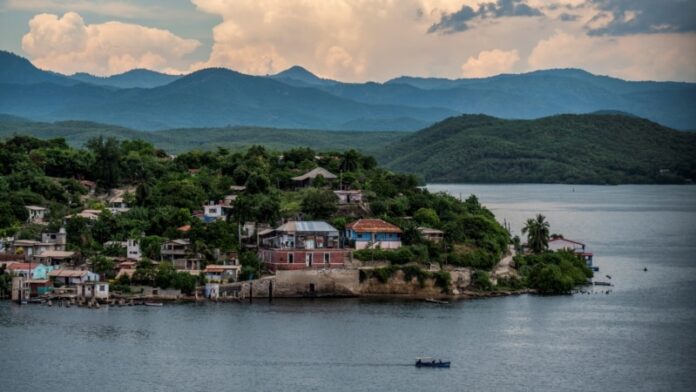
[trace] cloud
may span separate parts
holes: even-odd
[[[393,76],[398,72],[431,72],[457,74],[459,66],[470,52],[461,51],[452,62],[444,63],[439,59],[442,53],[451,52],[461,45],[455,41],[443,42],[437,37],[424,34],[426,28],[436,21],[442,12],[453,12],[461,6],[461,0],[391,0],[379,1],[357,0],[327,0],[317,1],[295,0],[192,0],[198,10],[221,17],[223,21],[214,27],[212,49],[208,59],[193,64],[188,70],[214,66],[230,67],[241,72],[256,74],[275,73],[294,65],[301,65],[324,77],[353,81]],[[471,51],[479,49],[473,45]]]
[[[565,13],[563,13],[559,15],[559,20],[566,22],[568,22],[577,21],[579,18],[580,20],[580,15]]]
[[[166,30],[112,21],[100,24],[85,24],[83,19],[77,12],[67,12],[61,17],[51,14],[38,14],[29,21],[29,31],[22,39],[22,48],[38,67],[64,73],[89,72],[98,75],[105,75],[123,72],[135,68],[162,69],[167,67],[173,62],[194,51],[201,44],[195,40],[181,38]]]
[[[696,53],[693,36],[681,34],[647,34],[618,37],[596,37],[557,31],[554,35],[539,42],[528,57],[528,64],[531,69],[566,68],[581,68],[597,74],[606,74],[630,80],[696,80],[696,70],[693,66],[696,61]]]
[[[606,23],[601,26],[595,26],[589,23],[586,27],[588,34],[598,36],[606,35],[617,36],[636,34],[679,33],[696,31],[696,2],[687,0],[588,0],[590,6],[598,10],[597,16],[607,19]]]
[[[443,14],[439,22],[432,25],[428,30],[429,33],[441,32],[442,33],[452,33],[465,31],[471,28],[471,22],[482,19],[492,19],[504,17],[523,16],[523,17],[542,16],[543,14],[539,9],[531,7],[520,0],[498,0],[495,2],[481,3],[476,11],[471,6],[465,5],[457,12]]]
[[[87,12],[102,15],[115,16],[123,18],[131,18],[148,16],[153,15],[152,9],[147,7],[115,1],[60,0],[6,0],[5,5],[8,9],[44,12],[50,11],[59,12],[71,11],[78,12]]]
[[[462,76],[467,77],[483,77],[495,75],[502,73],[509,72],[520,59],[518,50],[504,51],[495,48],[494,50],[480,52],[477,57],[470,57],[462,66]]]

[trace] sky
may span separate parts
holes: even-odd
[[[186,73],[208,67],[225,67],[249,74],[273,74],[298,64],[322,77],[352,82],[383,81],[403,75],[446,78],[483,77],[503,73],[517,73],[550,68],[581,68],[596,74],[608,75],[630,80],[668,80],[696,82],[696,0],[286,0],[0,0],[0,48],[29,58],[37,67],[67,74],[86,72],[101,76],[121,73],[134,68],[144,68],[170,73]]]

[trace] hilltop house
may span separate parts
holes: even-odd
[[[346,237],[354,248],[359,250],[362,249],[378,248],[385,249],[397,249],[401,247],[401,237],[402,231],[396,226],[380,219],[361,219],[346,225]]]
[[[44,222],[44,219],[47,212],[47,208],[39,206],[29,205],[24,207],[28,210],[28,215],[27,223],[36,223],[40,224]]]
[[[97,220],[102,211],[101,210],[93,209],[85,209],[78,213],[74,214],[68,215],[64,218],[69,219],[76,217],[78,217],[94,221]]]
[[[8,248],[10,253],[18,254],[22,254],[26,261],[30,261],[36,256],[42,255],[43,253],[53,251],[64,251],[67,241],[67,234],[64,228],[61,228],[58,233],[42,233],[40,241],[34,240],[29,240],[15,239]]]
[[[337,176],[325,169],[320,167],[317,167],[306,173],[302,175],[291,178],[295,183],[297,187],[302,188],[311,186],[318,177],[323,177],[328,183],[338,178]]]
[[[163,243],[160,248],[161,260],[171,262],[177,270],[200,270],[200,257],[194,256],[193,251],[191,247],[190,240],[186,239],[175,239]]]
[[[211,201],[203,205],[203,211],[202,220],[207,223],[217,220],[226,220],[228,213],[232,210],[231,202],[237,197],[232,195],[230,198],[226,197],[225,200]]]
[[[339,232],[336,228],[323,221],[290,221],[272,230],[266,230],[259,234],[262,238],[262,244],[259,253],[259,258],[272,269],[292,270],[310,268],[340,268],[344,266],[348,251],[340,247]]]
[[[444,232],[440,230],[426,227],[419,227],[416,229],[420,232],[422,239],[430,241],[436,243],[442,242],[444,238]]]
[[[127,259],[131,260],[140,261],[142,257],[140,245],[140,239],[132,239],[128,238],[126,242],[126,251],[127,249],[126,255]]]
[[[586,251],[586,245],[583,243],[577,241],[566,239],[561,236],[553,236],[548,242],[548,246],[549,250],[553,251],[566,250],[571,251],[581,256],[586,262],[588,267],[593,267],[593,254]]]
[[[363,196],[362,191],[358,190],[335,190],[334,193],[338,197],[338,201],[339,205],[354,204],[359,204],[363,202]]]
[[[126,212],[130,210],[129,205],[125,201],[125,194],[129,193],[130,189],[112,189],[110,192],[111,196],[107,200],[107,208],[112,214],[116,214]]]

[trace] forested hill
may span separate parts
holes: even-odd
[[[483,115],[467,115],[450,118],[386,146],[378,156],[379,161],[394,170],[419,174],[429,182],[535,183],[586,183],[605,184],[628,183],[680,183],[696,181],[696,134],[676,131],[644,119],[620,115],[593,114],[589,115],[561,115],[532,120],[505,120]]]

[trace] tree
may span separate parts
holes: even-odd
[[[112,188],[117,186],[121,176],[121,151],[119,143],[115,138],[111,137],[105,139],[102,135],[97,138],[90,139],[87,143],[87,148],[93,152],[95,157],[92,169],[94,176],[99,184],[106,188]]]
[[[352,149],[345,152],[342,160],[340,166],[340,170],[343,171],[348,172],[357,170],[359,168],[360,160],[360,154],[356,150]]]
[[[260,277],[261,267],[261,263],[256,253],[247,251],[241,254],[239,260],[242,267],[240,272],[239,279],[241,281]]]
[[[436,227],[440,224],[440,220],[435,210],[430,208],[421,208],[416,211],[413,217],[414,220],[420,224],[431,227]]]
[[[308,189],[303,198],[301,204],[302,211],[310,216],[314,219],[326,219],[336,212],[338,208],[338,197],[332,191],[320,189]]]
[[[549,228],[550,226],[543,215],[538,214],[535,219],[528,219],[522,230],[522,234],[527,234],[527,244],[533,253],[540,253],[548,248],[549,234]]]
[[[105,277],[106,279],[113,278],[115,275],[114,271],[115,265],[114,261],[103,255],[97,255],[92,260],[92,267],[94,272],[100,275]]]

